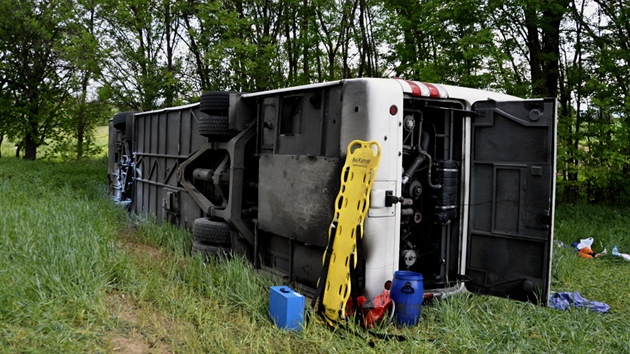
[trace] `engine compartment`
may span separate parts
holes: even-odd
[[[426,288],[446,287],[458,279],[459,267],[458,258],[460,246],[462,184],[461,175],[463,151],[462,138],[465,116],[469,114],[460,103],[409,98],[404,100],[403,137],[403,161],[402,192],[400,246],[400,254],[399,269],[413,271],[423,274]]]

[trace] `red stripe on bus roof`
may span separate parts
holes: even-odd
[[[430,97],[439,98],[440,96],[439,91],[435,85],[428,83],[424,83],[429,89],[430,93]]]
[[[421,90],[419,86],[414,82],[409,80],[403,80],[409,84],[412,90],[412,95],[415,96],[421,96]]]

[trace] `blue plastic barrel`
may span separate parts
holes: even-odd
[[[394,315],[398,324],[405,326],[413,326],[419,322],[421,315],[423,296],[423,277],[420,273],[409,271],[395,271],[390,290],[390,296],[394,303],[395,307]]]

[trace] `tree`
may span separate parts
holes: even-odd
[[[187,47],[188,53],[184,59],[188,64],[186,78],[194,82],[190,84],[197,92],[216,89],[211,82],[213,65],[210,56],[211,48],[218,41],[216,32],[212,30],[216,20],[212,15],[218,10],[218,4],[214,1],[201,2],[192,0],[178,2],[177,9],[184,30],[178,33],[178,35],[183,43]]]
[[[69,89],[72,97],[68,99],[68,110],[72,113],[67,116],[67,130],[75,132],[69,135],[76,139],[76,159],[80,160],[84,155],[86,150],[84,146],[85,142],[89,145],[92,131],[101,118],[93,110],[94,103],[89,102],[88,90],[92,85],[93,80],[97,78],[100,73],[101,61],[101,54],[97,38],[100,34],[98,30],[98,23],[96,17],[98,4],[96,0],[77,0],[74,9],[75,20],[68,29],[72,35],[67,45],[64,49],[65,56],[73,66],[73,74]]]
[[[170,28],[172,21],[169,3],[161,0],[133,0],[129,1],[113,0],[103,0],[99,16],[104,22],[106,31],[101,40],[102,49],[104,54],[104,65],[100,78],[106,89],[102,92],[121,110],[132,110],[145,111],[164,106],[166,101],[173,104],[176,94],[173,82],[178,79],[178,73],[169,71],[175,69],[173,43],[174,38]],[[168,54],[172,57],[164,59]]]
[[[314,30],[319,28],[315,15],[318,4],[317,0],[291,0],[285,2],[283,14],[281,18],[283,34],[284,38],[280,49],[286,58],[287,67],[286,71],[287,85],[293,85],[306,84],[321,80],[321,65],[317,65],[322,54],[322,50],[319,46],[318,32]]]
[[[390,63],[396,63],[394,70],[397,76],[479,88],[491,88],[496,81],[496,68],[493,64],[498,63],[501,68],[503,57],[498,57],[499,52],[496,46],[492,29],[487,26],[487,19],[490,15],[490,9],[486,4],[467,0],[452,2],[425,0],[411,3],[399,0],[387,0],[386,9],[394,15],[393,22],[397,24],[398,32],[393,35],[392,51],[389,57]]]
[[[13,119],[9,123],[8,136],[22,142],[25,152],[24,159],[35,160],[37,152],[37,147],[43,144],[58,123],[60,105],[67,93],[67,86],[71,72],[68,63],[62,58],[61,49],[67,40],[66,32],[71,8],[69,1],[62,0],[53,2],[0,0],[0,13],[6,14],[0,17],[0,51],[3,55],[0,67],[0,76],[4,82],[3,89],[7,91],[13,104],[8,115]]]
[[[630,170],[630,99],[629,95],[630,65],[630,28],[628,21],[630,10],[623,2],[609,2],[596,0],[591,2],[583,1],[573,1],[570,7],[571,15],[575,28],[575,56],[571,70],[567,70],[567,86],[572,89],[577,115],[570,126],[571,132],[566,141],[567,145],[561,147],[567,149],[571,158],[568,165],[570,172],[566,178],[572,188],[572,199],[576,199],[577,188],[582,185],[587,185],[586,199],[594,202],[609,201],[621,201],[630,197],[630,186],[627,181],[627,175]],[[568,98],[569,93],[563,95]]]

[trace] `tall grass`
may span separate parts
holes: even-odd
[[[130,218],[107,199],[105,188],[106,166],[103,160],[78,163],[30,162],[2,158],[0,162],[0,333],[0,352],[127,352],[129,341],[141,346],[139,352],[221,353],[380,353],[384,352],[401,353],[435,352],[448,353],[587,353],[630,352],[627,321],[630,317],[630,263],[613,257],[590,260],[578,258],[570,247],[555,247],[552,289],[558,291],[578,291],[588,299],[606,302],[612,307],[608,314],[600,314],[577,308],[564,311],[494,297],[463,294],[425,306],[420,324],[410,328],[400,328],[385,322],[374,330],[382,334],[402,334],[407,341],[377,339],[353,324],[331,331],[312,317],[300,333],[286,332],[273,326],[267,318],[268,286],[280,284],[281,280],[253,270],[246,261],[238,258],[227,261],[205,260],[188,256],[192,239],[188,233],[168,225],[159,225],[150,219]],[[627,233],[630,217],[629,209],[562,205],[557,208],[556,238],[567,244],[581,238],[594,237],[596,251],[616,244],[623,251],[630,251],[630,239]]]
[[[81,343],[88,337],[93,337],[99,332],[92,329],[101,325],[98,314],[102,310],[101,301],[111,276],[109,260],[115,252],[111,242],[124,215],[110,204],[103,188],[103,162],[59,164],[50,162],[28,162],[4,158],[0,162],[0,290],[0,347],[24,350],[35,348],[46,348],[60,350],[85,349]]]

